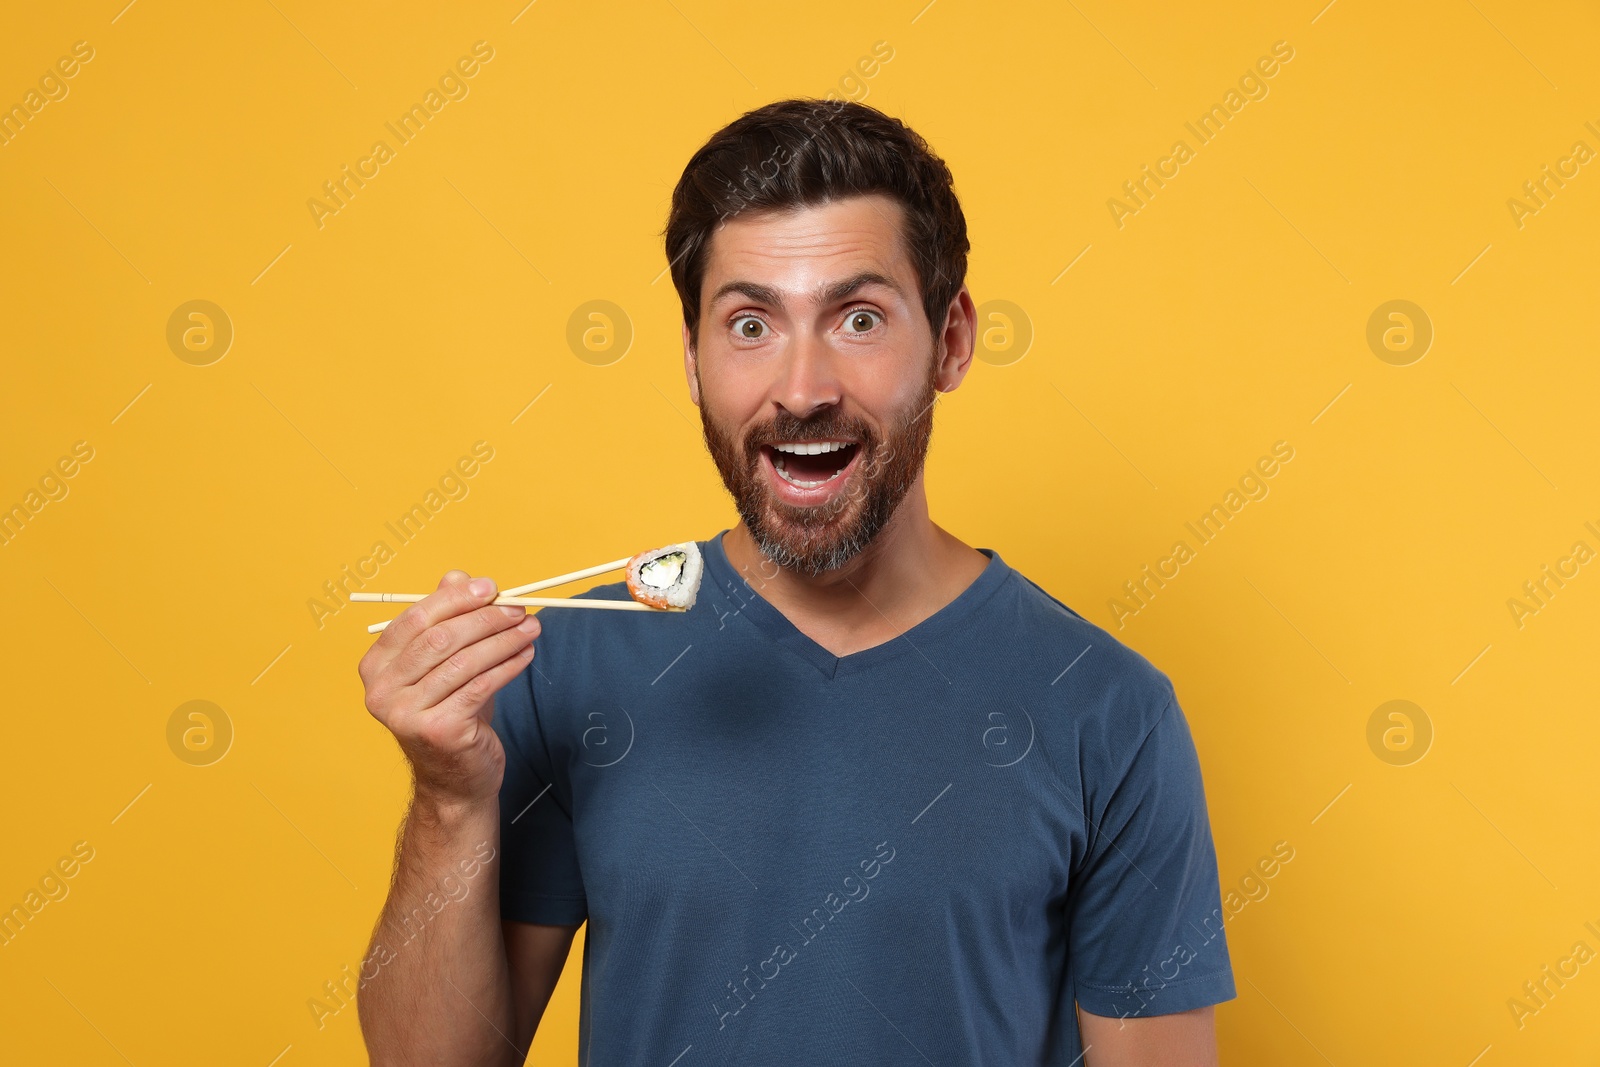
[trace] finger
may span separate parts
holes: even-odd
[[[487,701],[490,711],[484,720],[491,721],[493,717],[492,697],[531,663],[535,653],[534,646],[530,643],[522,646],[510,656],[490,668],[467,680],[437,704],[434,712],[451,716],[474,712]]]
[[[393,659],[421,630],[426,629],[428,612],[420,606],[424,601],[405,608],[381,633],[369,651],[369,656],[382,665]],[[471,577],[462,571],[453,569],[442,576],[436,588],[436,592],[466,581]]]
[[[539,629],[537,617],[529,616],[516,626],[491,635],[458,650],[431,670],[412,687],[414,707],[426,709],[441,703],[454,692],[477,676],[503,662],[531,643]]]
[[[389,682],[398,686],[414,686],[432,671],[460,655],[464,650],[493,635],[513,629],[528,617],[524,607],[487,605],[427,627],[387,667]]]
[[[472,579],[465,572],[454,570],[444,576],[435,592],[403,611],[383,633],[375,647],[387,663],[413,644],[421,634],[440,621],[456,617],[485,605],[498,594],[493,579],[484,578]]]

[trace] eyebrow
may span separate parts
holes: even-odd
[[[882,286],[903,297],[901,287],[889,278],[875,271],[860,272],[843,280],[821,287],[818,292],[820,303],[831,304],[842,301],[860,289],[870,285]],[[782,306],[783,302],[779,293],[775,288],[751,281],[735,280],[724,284],[716,290],[707,306],[713,307],[726,296],[737,293],[753,301],[771,306]]]

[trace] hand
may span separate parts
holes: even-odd
[[[406,610],[388,626],[358,664],[369,711],[393,733],[412,766],[418,796],[444,804],[478,804],[498,796],[506,756],[492,727],[494,694],[531,662],[541,623],[524,608],[491,605],[498,593],[494,581],[454,570],[442,577],[437,590]]]

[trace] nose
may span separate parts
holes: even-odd
[[[809,330],[801,330],[792,337],[783,356],[780,373],[774,383],[772,401],[797,418],[805,419],[830,406],[837,405],[842,400],[842,384],[838,372],[837,357],[824,340]]]

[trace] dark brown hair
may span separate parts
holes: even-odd
[[[880,192],[900,202],[904,209],[904,241],[921,286],[924,311],[937,341],[951,303],[965,280],[968,243],[965,220],[948,167],[913,129],[876,109],[856,102],[790,98],[748,112],[716,133],[690,160],[674,190],[664,237],[670,267],[692,341],[696,343],[701,290],[712,233],[721,223],[745,212],[807,207],[850,196]]]

